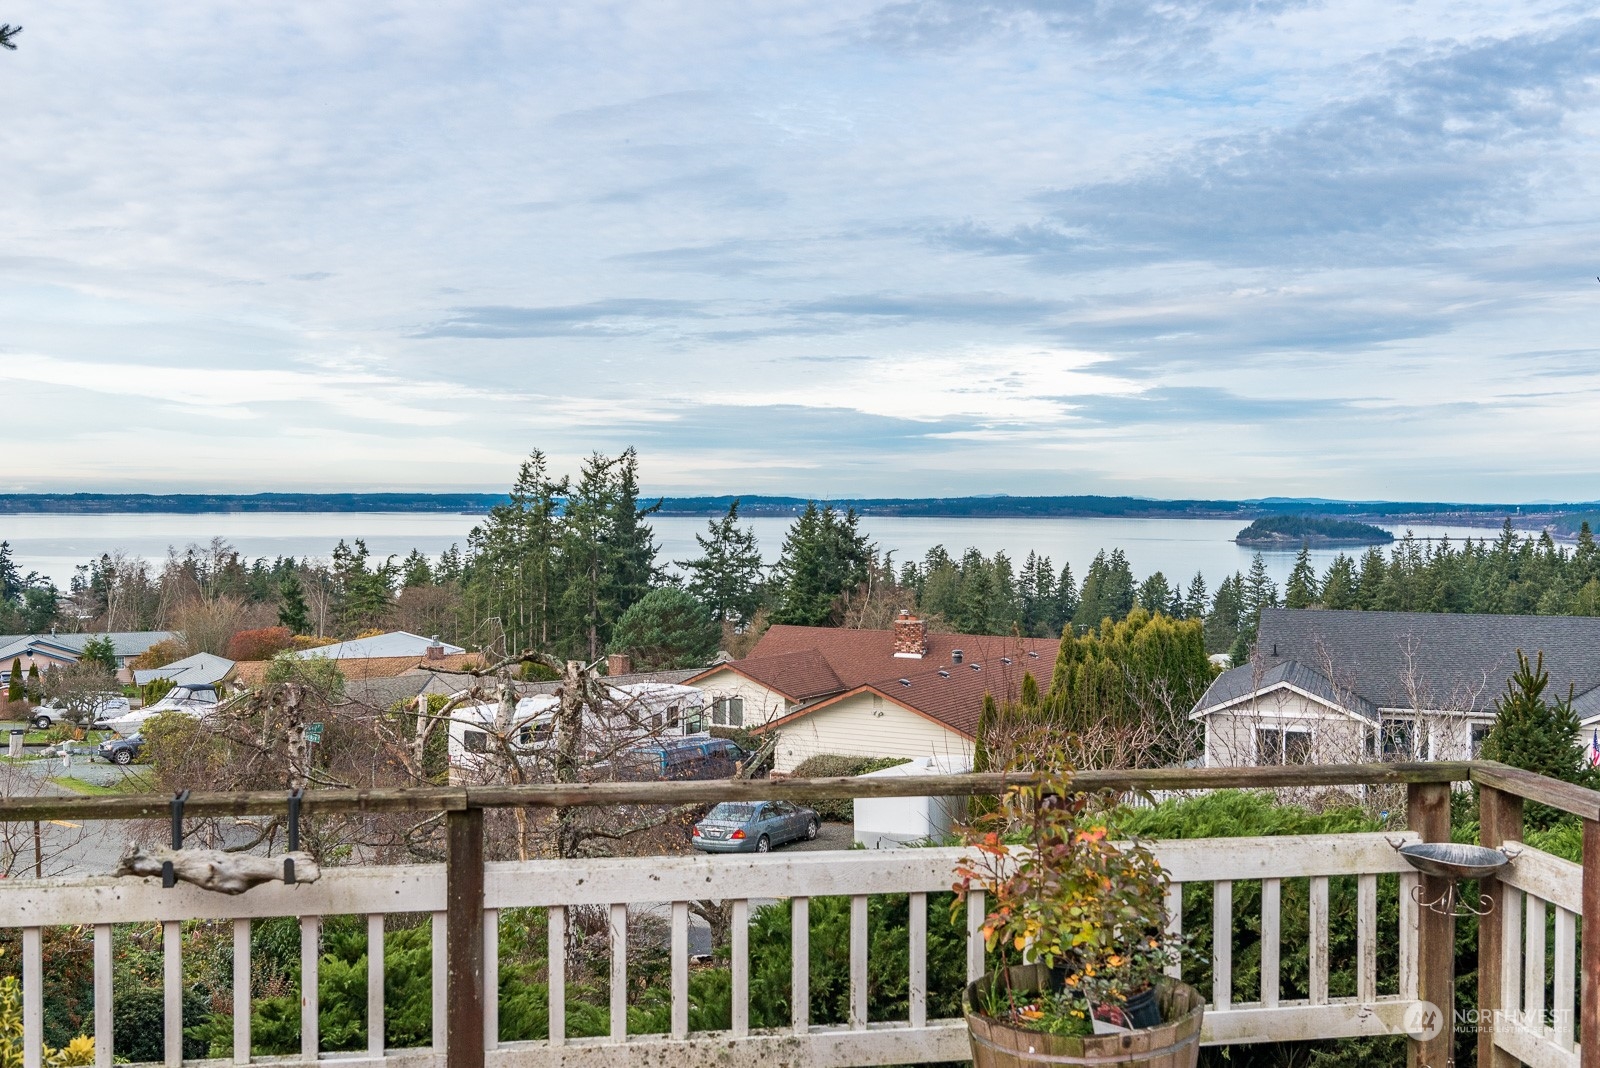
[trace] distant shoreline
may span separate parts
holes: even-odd
[[[873,517],[1007,519],[1032,518],[1128,518],[1257,519],[1291,513],[1401,524],[1409,522],[1493,527],[1508,518],[1524,529],[1550,526],[1562,534],[1575,531],[1579,520],[1600,514],[1600,502],[1537,505],[1356,501],[1280,498],[1236,500],[1156,500],[1144,498],[1080,495],[1072,496],[994,496],[947,498],[843,498],[827,503]],[[502,493],[85,494],[0,494],[0,515],[77,515],[299,513],[399,513],[480,515],[510,499]],[[735,496],[663,497],[658,515],[711,517],[724,514]],[[739,497],[741,516],[794,516],[805,510],[807,497],[748,495]]]

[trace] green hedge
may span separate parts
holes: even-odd
[[[791,774],[798,778],[821,778],[857,776],[910,762],[905,758],[885,758],[865,757],[837,754],[819,754],[802,761]],[[813,801],[812,806],[825,821],[852,822],[854,818],[852,798]]]

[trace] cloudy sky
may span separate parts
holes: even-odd
[[[1600,498],[1600,25],[1590,4],[1459,0],[972,0],[584,3],[376,0],[138,5],[100,0],[0,0],[0,21],[24,24],[18,51],[1,53],[0,488],[14,490],[502,489],[533,446],[567,466],[590,451],[636,446],[651,490],[856,495],[1043,493],[1531,500]]]

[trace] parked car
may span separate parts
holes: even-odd
[[[111,739],[101,744],[98,749],[98,755],[109,762],[119,765],[129,765],[138,759],[144,746],[144,739],[139,733],[130,736]]]
[[[787,801],[741,802],[720,802],[692,830],[692,843],[695,848],[710,852],[767,852],[772,848],[791,841],[815,839],[820,829],[820,817],[816,811]]]
[[[92,705],[85,699],[79,707],[88,714],[91,722],[114,718],[127,714],[131,708],[129,700],[120,694],[107,693],[94,695]],[[31,721],[32,726],[40,730],[47,730],[59,722],[71,722],[74,718],[70,710],[59,703],[59,699],[52,700],[34,709]]]

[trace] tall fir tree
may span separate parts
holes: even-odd
[[[1551,702],[1544,696],[1550,680],[1540,652],[1531,664],[1521,649],[1517,651],[1518,668],[1507,681],[1507,691],[1496,700],[1496,719],[1482,746],[1483,759],[1498,761],[1534,773],[1572,783],[1589,784],[1595,775],[1585,761],[1585,747],[1578,737],[1580,721],[1571,704],[1571,695]],[[1529,806],[1528,820],[1538,826],[1547,826],[1560,815],[1542,806]]]
[[[702,554],[697,559],[677,563],[689,575],[687,587],[708,609],[713,619],[720,623],[742,624],[753,616],[761,601],[763,564],[754,529],[738,525],[740,500],[734,499],[722,520],[709,520],[707,533],[694,535]]]
[[[829,624],[841,595],[866,579],[873,549],[866,535],[859,530],[859,518],[852,509],[840,514],[829,505],[819,509],[815,502],[808,502],[806,509],[790,528],[773,575],[774,623],[819,626]]]
[[[1308,545],[1303,541],[1295,562],[1285,586],[1285,606],[1289,608],[1306,608],[1318,602],[1319,594],[1315,569],[1311,563]]]
[[[297,573],[291,571],[282,578],[279,585],[280,605],[278,611],[278,622],[296,635],[309,634],[311,629],[309,609],[304,594],[303,585]]]

